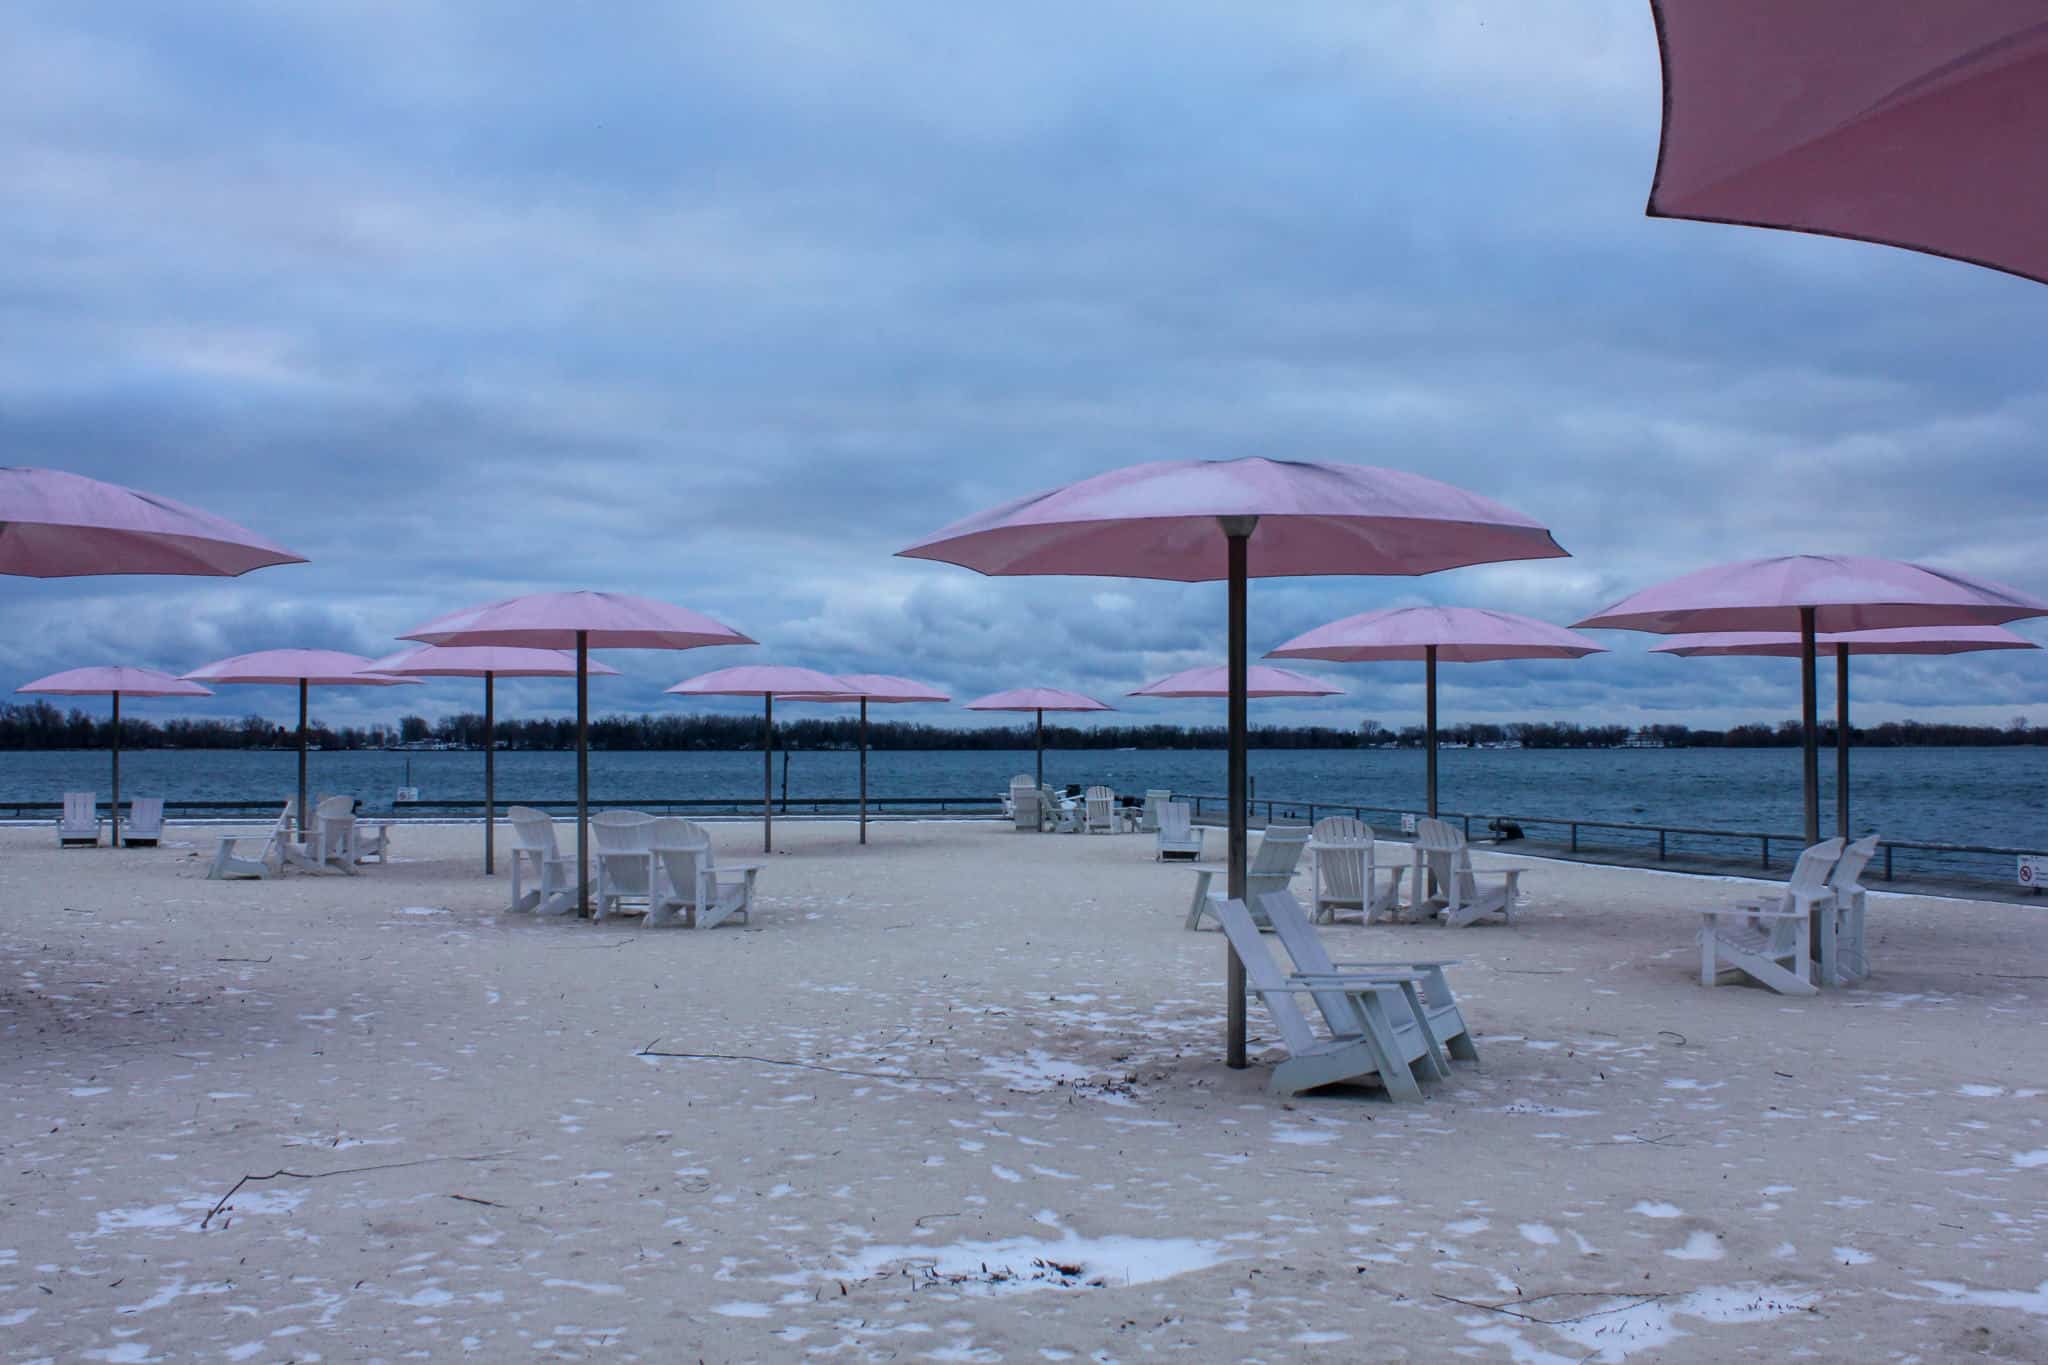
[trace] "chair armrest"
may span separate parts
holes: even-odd
[[[1176,865],[1182,870],[1216,875],[1227,874],[1228,870],[1227,865],[1202,862]]]
[[[1756,909],[1737,907],[1729,908],[1703,909],[1697,912],[1707,917],[1779,920],[1802,920],[1808,918],[1808,911],[1802,909],[1794,910]]]
[[[718,873],[733,872],[751,872],[760,870],[768,864],[756,860],[746,862],[720,863],[714,865],[713,870]]]
[[[1296,972],[1288,974],[1288,981],[1312,983],[1320,987],[1341,986],[1347,983],[1380,984],[1398,984],[1402,982],[1421,982],[1427,979],[1428,973],[1401,968],[1370,972],[1332,972],[1328,973]]]
[[[1456,959],[1440,960],[1414,960],[1403,962],[1336,962],[1331,965],[1338,970],[1375,970],[1387,968],[1406,969],[1422,972],[1431,971],[1462,965],[1462,960]]]

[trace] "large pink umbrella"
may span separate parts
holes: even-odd
[[[495,721],[494,698],[495,680],[500,677],[574,677],[577,672],[577,659],[563,651],[503,646],[448,646],[420,645],[373,660],[372,672],[407,677],[480,677],[484,680],[485,875],[494,875],[495,793]],[[619,670],[592,660],[587,664],[589,676],[616,676]]]
[[[874,674],[835,675],[842,691],[835,694],[790,695],[790,700],[832,702],[858,700],[860,705],[859,728],[859,843],[867,843],[867,788],[868,706],[870,702],[894,704],[941,703],[951,700],[949,695],[920,682],[899,676]]]
[[[271,565],[305,562],[303,558],[223,519],[166,498],[58,470],[12,467],[0,469],[0,573],[39,577],[130,574],[233,576]]]
[[[2039,0],[1653,0],[1665,86],[1663,136],[1647,212],[1654,216],[1783,228],[1876,242],[1947,256],[2042,281],[2048,276],[2048,23]]]
[[[1422,606],[1377,610],[1351,616],[1305,633],[1268,652],[1267,657],[1311,658],[1342,662],[1421,661],[1425,666],[1426,702],[1425,733],[1427,810],[1432,818],[1438,814],[1437,666],[1439,662],[1471,663],[1525,659],[1579,658],[1605,649],[1569,630],[1533,618],[1495,610],[1463,607]]]
[[[307,829],[311,814],[307,808],[308,691],[310,686],[386,686],[415,684],[417,680],[369,672],[370,658],[334,650],[288,648],[242,654],[219,660],[183,675],[185,679],[219,684],[296,685],[299,694],[297,816],[299,829]]]
[[[534,593],[452,613],[401,634],[399,638],[453,646],[499,646],[573,650],[577,663],[577,826],[579,913],[588,917],[588,652],[594,648],[681,650],[705,646],[751,644],[755,641],[697,612],[641,597],[594,591]]]
[[[1375,467],[1251,458],[1222,461],[1169,461],[1132,466],[1011,502],[956,524],[899,553],[961,564],[987,574],[1064,574],[1228,582],[1229,760],[1228,895],[1245,895],[1247,774],[1246,755],[1247,581],[1252,576],[1421,574],[1470,564],[1562,556],[1566,553],[1540,524],[1497,503],[1421,475]],[[1245,1066],[1243,963],[1226,954],[1227,1064]]]
[[[1914,563],[1858,556],[1794,555],[1737,562],[1698,571],[1643,590],[1576,624],[1578,628],[1628,629],[1664,634],[1739,631],[1796,633],[1801,642],[1803,747],[1804,831],[1809,844],[1819,840],[1817,713],[1815,678],[1816,637],[1821,634],[1923,626],[1992,625],[2048,614],[2048,603],[2008,586]]]
[[[40,678],[17,689],[17,693],[59,695],[107,695],[111,697],[111,781],[112,847],[120,848],[120,791],[121,695],[148,697],[178,696],[193,697],[213,695],[208,689],[156,670],[123,666],[96,666],[63,671]]]
[[[1850,839],[1849,772],[1850,768],[1849,655],[1944,655],[1995,650],[2035,649],[2039,646],[2014,632],[1998,626],[1912,627],[1819,635],[1815,642],[1817,649],[1832,649],[1835,661],[1837,715],[1836,774],[1837,834]],[[1801,657],[1805,645],[1798,635],[1766,632],[1726,632],[1678,636],[1653,647],[1651,651],[1686,657],[1744,656]]]
[[[1228,665],[1208,665],[1189,669],[1155,681],[1127,694],[1133,696],[1168,698],[1227,698],[1230,694]],[[1269,665],[1254,664],[1247,667],[1246,696],[1251,699],[1316,697],[1342,694],[1342,689],[1294,671]]]
[[[963,704],[963,710],[1029,712],[1035,714],[1036,782],[1042,787],[1044,783],[1043,768],[1044,713],[1048,711],[1061,712],[1109,711],[1115,708],[1082,694],[1049,687],[1027,687],[996,692]]]
[[[760,696],[764,703],[762,738],[764,782],[763,807],[763,852],[772,852],[773,701],[777,695],[810,700],[857,700],[854,695],[842,692],[837,678],[815,670],[788,665],[745,665],[714,671],[685,680],[665,689],[670,694],[689,695]]]

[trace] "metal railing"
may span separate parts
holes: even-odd
[[[656,813],[759,814],[762,802],[758,796],[701,798],[591,797],[591,809],[628,808]],[[898,813],[993,815],[1000,812],[999,796],[945,795],[880,797],[870,794],[867,804],[871,816]],[[283,803],[282,797],[230,800],[165,799],[165,816],[223,820],[243,816],[273,818]],[[393,804],[389,809],[364,807],[363,812],[381,817],[441,819],[481,818],[485,802],[479,797],[419,800]],[[859,797],[789,797],[775,798],[775,814],[853,813],[859,806]],[[54,817],[63,809],[61,801],[0,801],[0,820],[22,821]],[[575,797],[534,798],[500,796],[495,803],[500,813],[512,805],[525,805],[553,813],[574,812]]]

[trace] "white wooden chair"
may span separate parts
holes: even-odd
[[[1744,976],[1780,994],[1811,995],[1818,993],[1813,980],[1813,926],[1816,914],[1832,914],[1835,899],[1826,879],[1843,853],[1843,840],[1836,838],[1804,849],[1783,892],[1764,901],[1741,904],[1731,909],[1702,911],[1698,939],[1701,951],[1701,983],[1707,987]]]
[[[1163,861],[1184,858],[1199,860],[1204,852],[1204,831],[1192,825],[1190,807],[1186,801],[1168,801],[1161,802],[1157,809],[1157,843],[1156,860]]]
[[[575,860],[559,852],[553,818],[538,809],[513,805],[505,813],[514,833],[511,848],[511,911],[553,915],[569,913],[576,908],[578,889]]]
[[[1138,833],[1156,833],[1159,828],[1159,810],[1162,805],[1172,799],[1172,792],[1168,789],[1148,789],[1145,793],[1143,806],[1140,813]]]
[[[1417,913],[1435,912],[1446,926],[1462,928],[1496,912],[1511,924],[1520,895],[1518,878],[1524,869],[1516,867],[1475,870],[1462,830],[1447,821],[1425,818],[1417,823],[1411,896]],[[1426,899],[1428,885],[1433,882],[1436,888],[1435,897]],[[1495,885],[1482,885],[1480,878],[1499,879]]]
[[[160,842],[163,826],[163,798],[148,797],[131,799],[128,817],[121,827],[121,842],[128,847],[156,847]]]
[[[308,838],[301,844],[287,844],[285,851],[287,861],[306,870],[356,875],[354,851],[355,821],[354,810],[355,798],[345,795],[323,797],[316,806]]]
[[[1045,822],[1045,810],[1040,789],[1030,776],[1017,776],[1011,780],[1009,801],[1010,813],[1016,831],[1041,832]]]
[[[382,819],[367,820],[359,814],[354,817],[351,835],[351,859],[358,866],[373,861],[381,864],[389,862],[390,842],[390,822]]]
[[[1828,884],[1834,895],[1832,913],[1822,911],[1816,937],[1823,986],[1835,986],[1865,979],[1869,974],[1865,934],[1867,894],[1859,879],[1878,849],[1880,838],[1875,834],[1846,845],[1841,858],[1829,875]]]
[[[650,840],[662,872],[663,889],[659,891],[644,924],[650,928],[681,921],[687,927],[711,929],[733,917],[748,921],[760,862],[717,863],[708,831],[693,822],[675,818],[656,819]]]
[[[1269,1084],[1275,1094],[1290,1096],[1327,1085],[1376,1079],[1393,1099],[1421,1100],[1417,1071],[1432,1080],[1439,1074],[1432,1037],[1414,1006],[1412,992],[1397,982],[1381,979],[1347,982],[1327,978],[1316,982],[1282,973],[1243,902],[1220,899],[1214,911],[1244,968],[1249,989],[1261,998],[1290,1055],[1276,1066]],[[1331,1032],[1319,1038],[1295,999],[1303,994],[1317,1000]]]
[[[1084,797],[1084,828],[1087,833],[1117,833],[1119,829],[1118,805],[1115,792],[1107,786],[1089,786]]]
[[[208,879],[265,878],[280,876],[284,870],[286,849],[291,846],[294,802],[287,800],[279,817],[265,839],[259,853],[254,857],[239,855],[236,850],[239,844],[251,842],[250,836],[222,836],[206,875]]]
[[[100,822],[97,812],[96,792],[68,792],[64,794],[62,812],[57,822],[60,847],[83,846],[98,847],[100,835]]]
[[[1290,883],[1311,833],[1306,826],[1273,826],[1266,830],[1246,869],[1246,901],[1249,906],[1257,907],[1259,898],[1271,891],[1286,888]],[[1227,864],[1195,863],[1187,866],[1198,874],[1186,924],[1189,930],[1199,929],[1204,914],[1211,912],[1224,897],[1225,889],[1211,890],[1217,878],[1227,878]],[[1253,908],[1248,911],[1256,922],[1263,924],[1263,910]]]
[[[641,910],[651,910],[656,894],[657,860],[651,848],[655,817],[639,811],[604,811],[590,817],[596,866],[595,871],[594,918],[602,918],[606,913],[623,914],[631,901]]]
[[[1320,936],[1290,889],[1266,893],[1261,907],[1293,963],[1296,976],[1309,979],[1334,977],[1343,978],[1389,973],[1398,978],[1412,975],[1419,995],[1418,1008],[1430,1026],[1432,1038],[1439,1048],[1458,1060],[1477,1062],[1479,1053],[1444,972],[1447,967],[1458,965],[1457,960],[1359,961],[1332,962]]]
[[[1364,924],[1394,917],[1398,913],[1400,884],[1405,868],[1398,864],[1384,870],[1389,874],[1385,886],[1379,885],[1373,829],[1353,817],[1332,816],[1316,822],[1308,849],[1310,856],[1313,918],[1319,923],[1334,922],[1340,910],[1357,910]]]

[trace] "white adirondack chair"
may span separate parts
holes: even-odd
[[[656,894],[656,858],[651,848],[655,817],[639,811],[603,811],[591,817],[591,832],[595,847],[596,881],[593,915],[600,919],[607,913],[624,914],[630,900],[643,910],[651,910]]]
[[[294,802],[287,800],[278,819],[266,837],[259,853],[254,857],[238,855],[237,845],[250,841],[250,836],[224,836],[220,838],[216,853],[206,874],[208,879],[228,879],[240,877],[267,878],[281,875],[284,869],[287,848],[291,847]]]
[[[1496,912],[1511,924],[1520,895],[1518,878],[1524,869],[1516,867],[1475,870],[1462,829],[1446,821],[1426,818],[1418,822],[1414,851],[1414,883],[1411,889],[1418,912],[1432,908],[1446,926],[1462,928]],[[1426,887],[1432,880],[1436,887],[1436,899],[1425,902]],[[1495,885],[1482,886],[1480,878],[1499,879]]]
[[[98,846],[100,834],[100,822],[97,813],[96,792],[68,792],[64,794],[62,813],[58,820],[58,834],[60,847],[81,846]]]
[[[370,822],[357,815],[354,819],[351,835],[351,860],[358,866],[371,861],[385,863],[389,861],[390,838],[390,825],[382,820]]]
[[[1396,979],[1413,978],[1418,994],[1418,1009],[1429,1024],[1434,1042],[1452,1057],[1466,1061],[1478,1061],[1476,1046],[1443,969],[1457,965],[1457,960],[1359,961],[1332,962],[1320,936],[1290,889],[1265,894],[1261,907],[1293,962],[1296,976],[1307,979],[1359,977],[1388,972]]]
[[[346,795],[324,797],[315,807],[310,829],[304,842],[285,845],[285,858],[290,864],[312,871],[356,875],[354,852],[354,798]]]
[[[1263,911],[1256,908],[1260,897],[1271,891],[1286,888],[1290,883],[1311,833],[1306,826],[1274,826],[1268,828],[1246,867],[1246,898],[1253,920],[1263,925]],[[1225,889],[1211,890],[1217,878],[1227,877],[1227,864],[1197,863],[1188,865],[1198,876],[1186,923],[1188,930],[1200,929],[1203,914],[1213,912],[1214,906],[1224,898]]]
[[[1289,1096],[1328,1085],[1376,1078],[1392,1099],[1422,1099],[1416,1071],[1433,1080],[1440,1074],[1431,1035],[1415,1008],[1412,992],[1391,981],[1376,980],[1314,982],[1282,973],[1243,902],[1220,899],[1214,911],[1245,969],[1248,988],[1260,996],[1290,1055],[1275,1067],[1269,1086],[1275,1094]],[[1317,999],[1331,1032],[1319,1038],[1296,1002],[1302,994]]]
[[[511,849],[511,911],[551,915],[569,913],[576,908],[578,891],[575,861],[558,850],[554,820],[544,812],[530,807],[512,806],[505,813],[514,833]]]
[[[1385,885],[1379,885],[1373,829],[1353,817],[1331,816],[1317,822],[1309,845],[1313,916],[1317,923],[1334,922],[1340,910],[1356,909],[1365,924],[1393,917],[1398,913],[1400,882],[1406,869],[1398,864],[1385,870],[1389,875]]]
[[[1138,833],[1156,833],[1159,828],[1159,808],[1173,798],[1169,789],[1148,789],[1145,794],[1143,806],[1140,813]]]
[[[651,841],[663,873],[663,884],[644,923],[651,928],[680,921],[688,927],[710,929],[735,916],[743,922],[749,919],[756,877],[763,864],[757,862],[717,863],[708,831],[693,822],[674,818],[656,820]]]
[[[1847,845],[1827,881],[1834,894],[1833,914],[1822,911],[1817,937],[1823,986],[1834,986],[1865,979],[1869,974],[1865,934],[1867,894],[1859,879],[1878,849],[1880,838],[1875,834]]]
[[[1089,833],[1117,833],[1118,829],[1117,797],[1113,790],[1105,786],[1090,786],[1085,793],[1085,830]]]
[[[1701,983],[1708,986],[1744,976],[1779,993],[1804,996],[1818,993],[1813,980],[1813,924],[1816,913],[1832,914],[1835,896],[1827,885],[1828,875],[1842,855],[1845,844],[1838,837],[1804,849],[1783,892],[1764,901],[1742,904],[1732,909],[1703,911],[1698,938],[1701,950]]]
[[[163,825],[163,799],[151,797],[131,799],[127,820],[122,823],[121,840],[124,846],[133,847],[139,846],[152,847],[157,846],[161,837]]]
[[[1190,806],[1187,802],[1169,800],[1161,803],[1156,810],[1157,828],[1157,843],[1156,860],[1163,861],[1184,858],[1199,860],[1203,856],[1205,831],[1191,824]]]
[[[1012,779],[1009,798],[1010,812],[1016,831],[1040,832],[1044,829],[1047,809],[1041,790],[1029,776],[1017,776]]]

